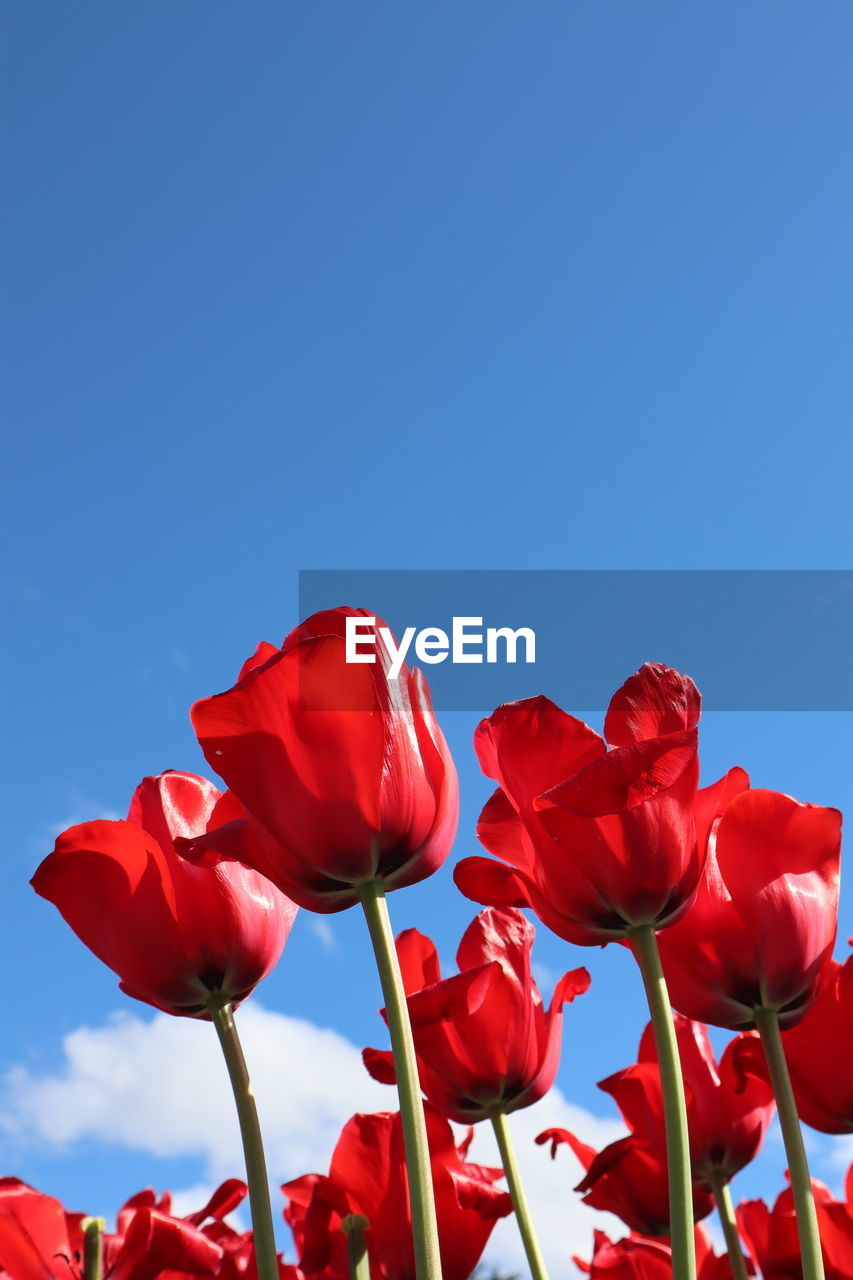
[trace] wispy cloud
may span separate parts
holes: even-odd
[[[91,1139],[116,1148],[161,1158],[195,1157],[200,1163],[199,1185],[181,1193],[181,1203],[197,1208],[205,1189],[242,1170],[242,1153],[225,1071],[212,1029],[205,1023],[159,1015],[150,1020],[124,1013],[97,1027],[80,1027],[64,1038],[64,1064],[54,1073],[40,1073],[20,1065],[7,1073],[0,1100],[0,1130],[11,1148],[62,1151]],[[363,1069],[359,1049],[335,1031],[270,1011],[253,1000],[237,1013],[264,1129],[271,1175],[276,1184],[307,1172],[326,1170],[341,1127],[353,1112],[393,1109],[394,1091],[371,1080]],[[624,1235],[617,1221],[586,1209],[571,1190],[581,1171],[565,1148],[552,1163],[546,1148],[536,1147],[533,1139],[543,1128],[559,1125],[574,1129],[585,1141],[600,1147],[623,1132],[618,1122],[599,1118],[568,1102],[557,1089],[539,1104],[510,1118],[519,1158],[547,1258],[555,1274],[566,1274],[572,1253],[589,1255],[594,1224]],[[526,1270],[513,1220],[498,1224],[486,1257],[506,1270]],[[489,1126],[478,1126],[471,1158],[490,1164],[500,1163]]]
[[[310,917],[310,929],[326,950],[336,950],[339,945],[334,931],[326,918],[320,915],[314,915]]]

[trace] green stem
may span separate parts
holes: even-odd
[[[441,1265],[427,1132],[408,1007],[382,883],[376,880],[360,885],[360,896],[374,952],[384,999],[396,1073],[409,1186],[416,1274],[417,1280],[441,1280]]]
[[[341,1228],[347,1238],[347,1254],[350,1280],[370,1280],[369,1262],[366,1243],[365,1232],[369,1224],[367,1219],[363,1216],[358,1214],[349,1214],[341,1221]]]
[[[84,1236],[83,1243],[83,1280],[102,1280],[103,1264],[103,1234],[105,1227],[105,1221],[101,1218],[87,1218],[82,1222]]]
[[[696,1280],[693,1213],[692,1180],[686,1107],[682,1075],[675,1028],[655,933],[651,925],[634,928],[629,936],[645,987],[651,1018],[660,1073],[665,1123],[666,1147],[669,1182],[670,1228],[674,1280]]]
[[[256,1105],[249,1074],[234,1020],[231,1003],[213,995],[207,1005],[219,1038],[232,1087],[240,1128],[245,1160],[258,1280],[278,1280],[279,1273],[266,1165]]]
[[[816,1213],[807,1158],[780,1032],[777,1011],[758,1007],[755,1011],[755,1024],[759,1032],[776,1101],[789,1169],[797,1223],[804,1280],[823,1280],[824,1268]]]
[[[734,1209],[727,1179],[721,1173],[709,1177],[708,1181],[712,1189],[716,1206],[724,1234],[733,1280],[748,1280],[748,1274],[739,1236]]]
[[[548,1280],[548,1274],[533,1225],[516,1158],[507,1119],[505,1113],[494,1113],[491,1118],[520,1233],[533,1280]]]

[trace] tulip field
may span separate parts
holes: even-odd
[[[688,674],[648,661],[615,689],[600,734],[546,696],[501,704],[478,725],[473,744],[482,772],[495,786],[475,828],[482,854],[458,857],[458,777],[423,676],[380,636],[385,624],[366,610],[338,607],[306,618],[278,648],[262,642],[227,691],[194,702],[191,723],[215,781],[174,769],[143,779],[132,793],[126,819],[86,821],[62,832],[31,878],[34,891],[58,910],[78,939],[117,975],[124,995],[172,1016],[207,1021],[225,1056],[246,1164],[189,1215],[177,1215],[167,1194],[132,1194],[112,1224],[93,1206],[65,1204],[11,1176],[0,1180],[0,1278],[18,1280],[470,1280],[499,1219],[515,1219],[531,1280],[550,1280],[537,1236],[537,1204],[525,1191],[515,1147],[514,1114],[542,1099],[556,1083],[566,1008],[574,1001],[594,1002],[598,949],[616,944],[634,957],[647,999],[648,1021],[639,1043],[624,1043],[624,1067],[600,1083],[623,1117],[627,1134],[597,1151],[566,1128],[546,1128],[535,1140],[559,1165],[569,1150],[583,1167],[574,1195],[622,1220],[622,1235],[595,1232],[583,1257],[566,1256],[562,1276],[610,1280],[853,1280],[853,1166],[841,1200],[810,1176],[807,1133],[853,1134],[853,957],[836,960],[842,816],[838,810],[752,784],[741,766],[700,787],[701,696]],[[362,914],[376,960],[376,989],[388,1041],[363,1047],[364,1070],[387,1088],[388,1110],[351,1116],[323,1169],[308,1169],[273,1192],[240,1027],[240,1007],[277,964],[302,911],[330,917],[349,910]],[[443,974],[429,919],[394,936],[392,895],[424,881],[451,859],[454,890],[470,902],[470,922],[458,942],[456,971]],[[789,1174],[772,1203],[739,1197],[736,1177],[755,1157],[777,1115]],[[565,968],[546,1003],[533,976],[537,932],[550,931],[565,943]],[[501,1164],[487,1167],[470,1159],[472,1133],[481,1124],[493,1130]],[[349,662],[346,637],[351,619],[373,637],[377,662]],[[282,1212],[292,1241],[282,1252],[274,1227]],[[715,1053],[708,1027],[730,1033],[723,1051]]]

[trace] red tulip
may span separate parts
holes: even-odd
[[[240,1232],[226,1223],[224,1219],[236,1209],[246,1196],[247,1188],[245,1183],[237,1179],[231,1179],[222,1184],[202,1209],[188,1216],[187,1221],[200,1228],[203,1234],[218,1246],[222,1252],[221,1266],[218,1274],[219,1280],[258,1280],[258,1274],[253,1235],[251,1231]],[[286,1264],[278,1257],[278,1273],[281,1280],[303,1280],[297,1266]]]
[[[483,810],[477,832],[482,844],[503,862],[476,857],[463,860],[456,869],[456,884],[466,896],[483,903],[532,907],[542,921],[562,938],[586,946],[624,938],[629,929],[646,924],[661,929],[683,915],[693,897],[703,867],[694,832],[693,808],[698,776],[697,731],[701,698],[691,680],[660,664],[646,664],[614,695],[604,724],[611,751],[594,731],[541,696],[502,706],[477,728],[475,746],[483,771],[500,785]]]
[[[188,1220],[174,1218],[156,1205],[153,1193],[143,1193],[125,1206],[118,1234],[104,1237],[104,1274],[112,1280],[158,1280],[168,1274],[171,1280],[219,1274],[223,1251]],[[82,1242],[81,1225],[82,1215],[66,1213],[60,1202],[37,1191],[15,1178],[0,1179],[0,1276],[7,1275],[13,1280],[50,1280],[58,1275],[79,1276]]]
[[[175,851],[176,841],[202,833],[233,800],[201,777],[172,771],[144,779],[132,798],[127,821],[95,821],[76,826],[61,834],[52,853],[42,862],[31,882],[36,891],[57,906],[67,923],[96,955],[119,975],[123,992],[172,1014],[203,1017],[212,991],[237,1005],[278,962],[297,907],[260,875],[240,865],[224,863],[213,869],[192,866]]]
[[[372,1280],[414,1280],[415,1269],[401,1127],[399,1113],[358,1114],[346,1123],[333,1155],[329,1175],[309,1174],[282,1187],[288,1202],[284,1217],[294,1232],[302,1272],[309,1278],[322,1275],[325,1280],[349,1280],[345,1240],[339,1224],[349,1214],[363,1215],[369,1222],[366,1238]],[[444,1280],[467,1280],[480,1258],[497,1219],[511,1212],[510,1196],[492,1185],[503,1176],[503,1171],[464,1162],[470,1138],[457,1149],[449,1124],[429,1105],[426,1112]]]
[[[853,1132],[853,969],[853,954],[842,964],[831,960],[814,1004],[801,1023],[783,1033],[783,1044],[800,1117],[807,1124],[823,1132],[836,1134]]]
[[[547,1013],[530,971],[534,927],[515,909],[488,908],[479,914],[465,932],[457,953],[460,974],[442,981],[435,944],[414,929],[401,933],[396,943],[405,985],[423,1093],[450,1120],[469,1123],[532,1105],[552,1087],[559,1063],[563,1005],[588,989],[590,978],[585,968],[568,972],[558,983]],[[374,1077],[390,1084],[395,1080],[391,1053],[367,1049],[364,1054],[365,1065]]]
[[[600,1152],[583,1143],[567,1130],[553,1127],[536,1136],[537,1145],[550,1142],[552,1159],[560,1143],[568,1145],[587,1172],[575,1190],[582,1194],[583,1202],[593,1208],[614,1213],[632,1230],[648,1236],[668,1236],[670,1229],[668,1179],[665,1153],[660,1143],[632,1134],[610,1144]],[[693,1207],[695,1220],[706,1217],[714,1207],[713,1195],[700,1182],[693,1182]]]
[[[814,999],[835,942],[838,899],[841,815],[837,810],[799,802],[786,795],[766,790],[748,790],[748,777],[740,770],[733,771],[699,796],[700,824],[710,828],[706,866],[695,903],[683,920],[661,935],[659,945],[672,1004],[689,1018],[733,1029],[752,1026],[756,1007],[777,1010],[782,1028],[802,1019]]]
[[[756,1033],[742,1034],[728,1044],[718,1066],[705,1027],[676,1014],[675,1025],[686,1093],[691,1160],[694,1178],[712,1185],[718,1177],[728,1181],[756,1156],[775,1110],[772,1090],[767,1080],[761,1044]],[[660,1078],[652,1028],[648,1024],[641,1039],[637,1063],[600,1082],[599,1087],[614,1098],[630,1131],[654,1144],[664,1144],[664,1117]]]
[[[344,607],[315,614],[289,635],[280,651],[262,644],[231,690],[195,703],[191,718],[206,758],[242,802],[248,818],[194,843],[214,856],[236,857],[263,872],[300,905],[319,912],[334,913],[358,902],[358,886],[379,877],[387,890],[413,884],[432,874],[447,856],[455,833],[458,810],[457,774],[432,709],[427,684],[420,672],[403,667],[396,679],[390,678],[388,648],[377,638],[375,664],[345,663],[345,626],[347,617],[368,617],[365,611]]]
[[[580,1270],[595,1280],[672,1280],[672,1255],[669,1243],[664,1239],[633,1234],[614,1243],[603,1232],[596,1230],[594,1234],[594,1250],[591,1263],[577,1257],[573,1259]],[[727,1257],[715,1255],[705,1227],[696,1226],[694,1234],[698,1280],[731,1280],[731,1270]]]
[[[789,1186],[778,1197],[771,1211],[762,1200],[743,1202],[736,1211],[739,1230],[765,1280],[801,1280],[802,1272],[792,1191]],[[824,1262],[826,1280],[853,1280],[853,1165],[847,1177],[847,1203],[837,1201],[825,1186],[813,1179],[812,1184]]]
[[[603,1231],[595,1230],[592,1260],[588,1262],[579,1257],[573,1258],[577,1267],[594,1280],[672,1280],[672,1259],[670,1246],[664,1239],[646,1237],[635,1233],[614,1243]]]

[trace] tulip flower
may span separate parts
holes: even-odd
[[[376,662],[351,664],[345,661],[345,619],[370,616],[366,611],[340,608],[313,615],[289,635],[280,649],[261,643],[231,690],[196,702],[191,719],[206,759],[244,805],[245,818],[194,842],[214,855],[236,856],[263,872],[299,905],[323,913],[335,913],[359,902],[363,885],[379,880],[386,891],[416,883],[436,871],[450,851],[459,812],[456,771],[432,709],[427,685],[421,673],[404,667],[396,679],[390,679],[388,652],[377,638]],[[374,630],[377,636],[384,624],[377,618]]]
[[[233,857],[259,869],[302,907],[333,914],[359,902],[365,912],[388,1014],[406,1142],[419,1280],[435,1280],[439,1259],[424,1118],[405,999],[385,898],[386,891],[417,883],[433,873],[447,857],[455,832],[458,813],[458,783],[454,766],[433,712],[425,679],[403,665],[394,673],[382,622],[363,611],[344,607],[315,614],[288,636],[280,650],[263,643],[245,665],[233,689],[196,703],[190,714],[205,757],[238,798],[246,815],[187,844],[188,855],[212,862]],[[346,620],[371,618],[374,644],[361,662],[347,662]]]
[[[499,862],[480,857],[463,860],[455,869],[456,884],[466,896],[487,904],[531,907],[545,924],[566,940],[586,946],[628,940],[642,973],[655,1032],[664,1084],[673,1243],[678,1271],[695,1280],[689,1156],[684,1097],[671,1013],[656,944],[656,932],[674,924],[690,906],[702,873],[705,847],[697,840],[694,806],[697,797],[699,694],[691,679],[661,664],[645,664],[613,696],[604,723],[606,742],[588,726],[541,697],[502,706],[476,729],[475,746],[483,771],[500,785],[482,812],[477,836]]]
[[[328,1175],[308,1174],[282,1186],[288,1202],[284,1215],[294,1234],[301,1270],[308,1280],[320,1275],[325,1280],[349,1280],[346,1244],[341,1225],[351,1214],[367,1220],[365,1235],[372,1280],[413,1280],[416,1275],[409,1208],[406,1195],[402,1128],[399,1113],[358,1114],[348,1121],[334,1150]],[[465,1162],[470,1137],[457,1149],[449,1124],[429,1105],[426,1110],[432,1174],[435,1187],[442,1269],[446,1280],[468,1280],[480,1257],[497,1220],[511,1212],[510,1196],[495,1186],[503,1171]]]
[[[853,969],[853,954],[843,964],[830,960],[823,983],[810,1010],[801,1022],[783,1033],[782,1039],[799,1115],[806,1124],[823,1132],[837,1134],[853,1132]]]
[[[634,1134],[614,1141],[598,1152],[564,1128],[550,1128],[537,1136],[536,1144],[550,1143],[552,1159],[560,1145],[567,1145],[585,1169],[585,1176],[575,1188],[582,1196],[583,1202],[592,1208],[617,1214],[631,1230],[649,1236],[670,1236],[671,1230],[667,1162],[659,1143]],[[690,1184],[694,1219],[701,1220],[713,1211],[713,1198],[707,1187],[695,1180]]]
[[[686,1091],[692,1172],[695,1179],[713,1193],[726,1238],[732,1272],[738,1280],[745,1280],[746,1269],[738,1238],[728,1183],[758,1153],[775,1109],[773,1091],[767,1079],[759,1037],[753,1032],[740,1034],[726,1048],[718,1066],[704,1025],[677,1015],[675,1025]],[[662,1090],[651,1023],[641,1037],[637,1063],[600,1082],[599,1087],[613,1097],[633,1134],[660,1146],[665,1130]]]
[[[153,1193],[143,1194],[127,1204],[119,1216],[119,1231],[103,1238],[103,1275],[111,1280],[157,1280],[166,1273],[174,1280],[195,1276],[219,1275],[224,1251],[189,1220],[171,1217],[168,1208],[158,1207]],[[89,1278],[89,1270],[83,1271],[84,1219],[81,1214],[67,1214],[60,1202],[13,1178],[0,1179],[0,1275],[7,1274],[11,1280],[46,1280],[64,1274]]]
[[[605,722],[605,735],[613,749],[593,730],[542,696],[502,706],[475,731],[475,746],[482,770],[500,784],[481,814],[477,837],[502,863],[480,858],[464,859],[456,868],[455,879],[462,892],[477,901],[499,905],[530,906],[557,935],[582,946],[622,939],[639,926],[663,927],[682,915],[693,897],[703,867],[694,832],[693,808],[698,776],[697,739],[700,699],[692,680],[659,664],[646,664],[613,696]]]
[[[177,842],[191,840],[219,822],[223,809],[240,812],[235,800],[196,775],[171,771],[144,780],[134,793],[126,822],[94,821],[64,831],[31,880],[36,892],[55,904],[82,941],[120,976],[124,992],[172,1014],[210,1019],[217,1030],[234,1092],[246,1157],[254,1228],[263,1280],[278,1276],[267,1179],[255,1105],[232,1011],[277,963],[298,908],[260,873],[236,863],[222,862],[211,868],[194,866],[177,853]]]
[[[251,1231],[239,1231],[223,1220],[236,1209],[245,1197],[247,1190],[246,1184],[237,1179],[230,1179],[221,1185],[202,1209],[188,1216],[186,1220],[201,1229],[202,1233],[222,1250],[222,1260],[218,1274],[219,1280],[258,1280],[253,1235]],[[279,1280],[302,1280],[298,1268],[291,1264],[287,1264],[279,1257],[278,1264]]]
[[[721,782],[705,791],[704,804],[718,807],[710,835],[705,871],[695,902],[686,917],[660,937],[660,948],[670,994],[677,1009],[695,1020],[735,1029],[754,1026],[757,1008],[773,1009],[784,1029],[803,1018],[816,995],[835,942],[837,924],[841,815],[837,810],[799,802],[783,794],[766,790],[749,790],[748,776],[734,769]]]
[[[83,943],[120,976],[123,992],[171,1014],[210,1019],[209,1003],[214,993],[237,1007],[278,962],[297,907],[263,877],[239,864],[223,862],[213,869],[194,866],[176,853],[175,841],[204,832],[223,796],[211,783],[192,774],[171,771],[144,779],[134,793],[126,821],[93,821],[64,831],[31,880],[35,891],[54,904]]]
[[[588,989],[590,979],[586,969],[573,970],[559,979],[547,1014],[530,970],[534,927],[514,908],[489,908],[480,913],[464,933],[457,955],[460,974],[442,981],[435,944],[414,929],[399,935],[397,946],[412,1026],[421,1087],[429,1100],[445,1117],[466,1124],[490,1118],[500,1149],[519,1226],[534,1280],[545,1280],[545,1266],[534,1231],[506,1120],[506,1114],[537,1102],[553,1085],[559,1062],[563,1005]],[[363,1053],[365,1064],[373,1077],[391,1083],[395,1078],[390,1054],[368,1049]]]
[[[718,1065],[705,1027],[678,1014],[675,1025],[686,1090],[692,1169],[696,1178],[712,1187],[719,1181],[728,1182],[757,1155],[775,1110],[773,1094],[766,1076],[759,1038],[755,1033],[743,1033],[728,1043]],[[598,1087],[613,1097],[631,1131],[654,1141],[661,1141],[664,1131],[662,1094],[652,1027],[648,1023],[641,1038],[637,1063],[600,1082]]]
[[[636,1233],[613,1243],[604,1232],[596,1230],[594,1234],[594,1251],[590,1263],[576,1256],[574,1260],[579,1269],[594,1280],[672,1280],[673,1272],[671,1248],[665,1239],[645,1237]],[[704,1227],[700,1225],[695,1228],[694,1238],[699,1280],[732,1280],[727,1257],[719,1257],[714,1253],[710,1238]]]
[[[779,1195],[771,1211],[761,1200],[744,1202],[737,1209],[738,1224],[742,1235],[765,1280],[800,1280],[801,1271],[796,1214],[792,1190],[789,1186]],[[823,1184],[813,1180],[812,1189],[818,1217],[822,1250],[827,1280],[853,1280],[853,1165],[847,1174],[847,1203],[837,1201]]]
[[[808,1166],[780,1030],[800,1022],[815,999],[830,961],[837,928],[841,818],[838,810],[799,802],[781,793],[749,788],[743,771],[731,771],[705,799],[718,815],[711,824],[705,872],[694,904],[684,919],[661,936],[662,963],[673,1003],[685,1015],[730,1028],[754,1026],[759,1030],[778,1107],[797,1209],[805,1280],[821,1280],[823,1270]]]
[[[560,1053],[563,1006],[588,989],[591,978],[585,969],[572,970],[559,980],[547,1011],[531,973],[531,958],[535,929],[519,910],[508,908],[489,908],[479,913],[465,932],[457,952],[460,974],[442,980],[437,951],[432,941],[413,928],[400,934],[396,944],[408,1000],[422,1089],[431,1103],[449,1120],[469,1124],[532,1105],[550,1090],[556,1077]],[[391,1054],[365,1049],[364,1060],[371,1075],[388,1083],[394,1078]]]

